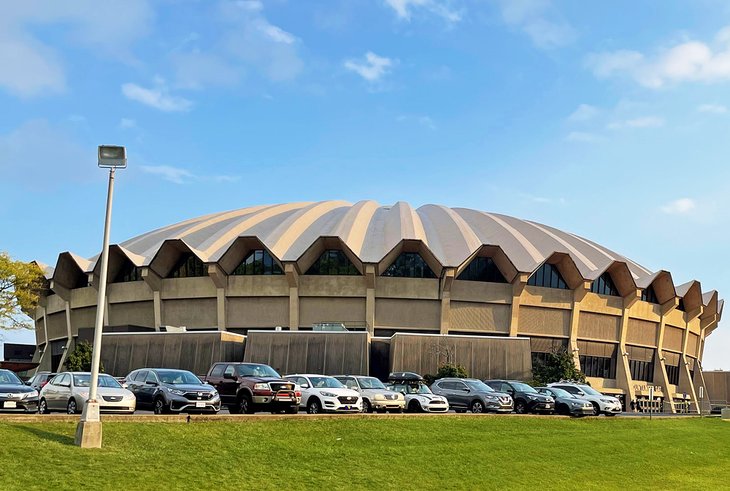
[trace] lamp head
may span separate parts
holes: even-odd
[[[98,166],[102,168],[126,168],[127,165],[126,150],[125,146],[105,145],[100,145],[98,148]]]

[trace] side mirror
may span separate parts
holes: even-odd
[[[128,385],[127,383],[123,383],[121,384],[122,388],[127,389],[128,389]]]
[[[587,395],[582,391],[578,391],[577,395],[581,397]]]
[[[225,379],[232,380],[236,380],[236,378],[235,374],[229,373],[224,373],[223,378]]]
[[[305,389],[309,388],[309,384],[305,383],[304,383],[299,386],[303,389]]]
[[[467,393],[471,392],[470,391],[470,389],[468,388],[464,388],[461,390]]]
[[[157,382],[153,381],[147,381],[145,382],[147,385],[154,386],[158,386],[159,384]]]

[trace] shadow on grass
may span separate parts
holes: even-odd
[[[17,429],[18,428],[39,438],[45,440],[59,443],[65,445],[74,445],[74,437],[62,434],[60,434],[44,430],[34,426],[26,425],[17,425]]]

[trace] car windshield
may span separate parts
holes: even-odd
[[[239,375],[243,377],[262,377],[281,378],[279,374],[273,369],[269,366],[264,364],[247,364],[245,365],[238,365],[238,371]]]
[[[397,383],[393,384],[392,389],[397,392],[402,392],[408,394],[430,394],[432,393],[430,389],[424,383],[420,382],[416,383],[414,382],[412,383]]]
[[[362,377],[358,379],[361,389],[386,389],[385,385],[378,379],[374,377]]]
[[[8,370],[0,370],[0,384],[13,385],[23,385],[20,379],[12,372]]]
[[[156,373],[162,383],[173,385],[192,384],[202,384],[199,378],[190,372],[186,371],[158,370]]]
[[[584,392],[589,395],[596,396],[602,396],[603,394],[588,386],[582,386],[582,385],[578,387]]]
[[[553,394],[557,397],[566,398],[572,398],[577,397],[563,389],[553,387],[549,389],[548,394],[548,396],[551,392]]]
[[[465,381],[466,384],[473,390],[480,392],[495,392],[495,390],[481,381]]]
[[[515,390],[520,392],[531,393],[537,393],[537,391],[532,387],[528,385],[523,383],[518,382],[511,385],[513,385]]]
[[[332,377],[323,377],[309,377],[313,388],[346,388],[343,384],[336,379]]]
[[[112,377],[108,375],[99,375],[98,380],[98,387],[121,388],[121,385]],[[90,383],[91,375],[89,374],[74,374],[73,377],[74,387],[89,387]]]

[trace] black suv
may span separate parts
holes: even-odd
[[[221,406],[221,401],[217,392],[211,385],[204,383],[194,374],[186,370],[153,368],[134,370],[125,379],[128,390],[132,391],[136,397],[138,409],[148,408],[153,410],[155,414],[163,414],[184,412],[193,413],[217,413]]]
[[[515,412],[519,414],[530,413],[539,413],[552,414],[555,410],[555,401],[552,397],[541,394],[535,389],[529,385],[523,382],[511,380],[484,380],[484,382],[496,391],[506,393],[510,395],[514,401],[514,406]]]

